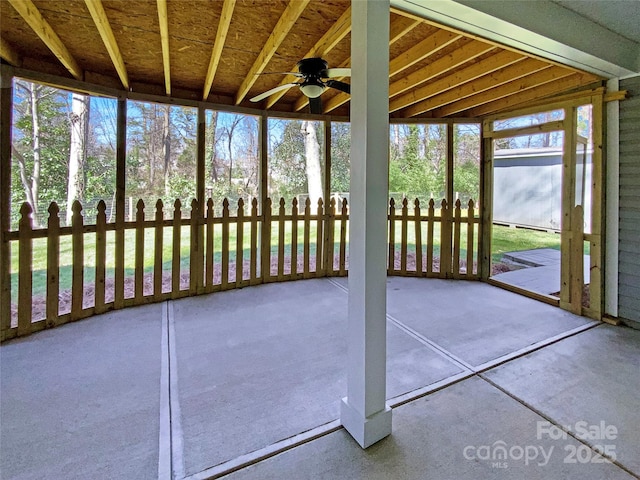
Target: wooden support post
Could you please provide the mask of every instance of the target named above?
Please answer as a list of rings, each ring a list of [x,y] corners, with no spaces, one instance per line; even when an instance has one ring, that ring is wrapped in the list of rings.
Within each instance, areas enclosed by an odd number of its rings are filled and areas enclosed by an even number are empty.
[[[422,235],[421,216],[420,203],[417,197],[414,202],[414,216],[415,238],[415,245],[416,265],[415,270],[417,276],[422,276],[423,267],[422,248]]]
[[[473,201],[471,198],[468,203],[467,222],[467,240],[466,271],[466,275],[469,279],[474,276],[474,250],[475,244],[474,240],[475,220],[475,206]]]
[[[144,221],[145,217],[144,210],[145,206],[143,200],[139,199],[136,206],[135,225],[135,234],[134,283],[134,302],[138,304],[142,303],[144,283]]]
[[[440,277],[445,278],[449,278],[451,275],[452,259],[452,210],[451,205],[447,203],[447,201],[443,199],[441,203],[441,212],[440,216],[441,228],[440,257]]]
[[[205,243],[204,236],[204,215],[206,203],[205,183],[206,127],[206,111],[203,105],[200,104],[198,108],[197,150],[197,175],[196,196],[198,203],[198,213],[196,227],[191,235],[195,235],[198,247],[197,255],[192,256],[192,260],[196,263],[196,267],[191,276],[196,278],[193,287],[196,293],[204,293],[204,259],[205,251],[204,247]]]
[[[260,163],[259,174],[259,205],[260,221],[258,234],[259,244],[257,250],[258,254],[257,263],[260,267],[260,272],[259,277],[264,283],[270,276],[270,259],[265,262],[262,256],[265,252],[264,244],[266,243],[270,246],[271,225],[269,224],[268,232],[265,232],[266,223],[267,203],[269,203],[269,215],[271,215],[271,204],[269,199],[268,186],[268,180],[269,176],[268,167],[268,126],[269,124],[267,115],[265,111],[260,118],[259,145],[259,159]],[[264,270],[266,264],[267,270]]]
[[[243,257],[244,231],[244,201],[241,197],[238,201],[236,223],[236,255],[235,262],[236,266],[235,279],[236,287],[241,288],[243,285],[243,279],[244,261]]]
[[[604,165],[604,139],[605,109],[603,96],[602,94],[591,97],[592,111],[593,142],[592,165],[592,176],[591,195],[592,201],[591,220],[590,271],[589,298],[590,296],[589,315],[598,320],[602,319],[604,308],[604,270],[605,266],[603,242],[604,234],[603,222],[605,203],[605,191],[604,187],[606,180]]]
[[[447,132],[446,137],[447,143],[446,166],[447,166],[446,175],[446,196],[447,204],[451,210],[452,209],[455,201],[454,196],[454,156],[455,154],[453,140],[454,142],[454,124],[450,119],[447,123]]]
[[[2,64],[3,69],[0,78],[0,339],[4,339],[11,328],[11,246],[8,236],[10,228],[10,213],[11,193],[10,189],[11,179],[11,162],[13,95],[13,76],[8,74],[9,68]]]
[[[324,175],[323,196],[325,210],[325,214],[323,218],[324,224],[323,258],[322,267],[324,274],[328,276],[332,274],[333,269],[333,265],[335,221],[335,199],[331,199],[331,169],[332,165],[331,152],[331,124],[330,120],[325,120],[323,124],[324,130],[324,147],[323,152],[325,167]]]
[[[205,278],[204,283],[205,291],[211,291],[214,280],[214,224],[213,220],[214,216],[214,202],[210,197],[206,203],[206,209],[205,228],[206,232],[205,261]]]
[[[297,271],[298,229],[298,200],[294,197],[292,201],[291,223],[290,266],[291,278],[293,279],[297,278]]]
[[[310,199],[306,198],[305,202],[304,217],[303,251],[303,278],[310,278]]]
[[[59,313],[59,262],[60,244],[59,231],[60,227],[59,208],[56,202],[52,202],[49,207],[47,246],[47,281],[46,304],[46,324],[47,328],[53,327],[58,323]],[[100,266],[99,259],[98,250],[96,253],[96,268]],[[104,265],[104,259],[101,264]],[[96,296],[98,292],[96,287]],[[98,277],[96,276],[96,282]]]
[[[492,123],[490,121],[482,122],[481,130],[482,146],[480,163],[481,167],[480,172],[480,192],[477,206],[479,210],[479,216],[480,220],[478,232],[478,274],[481,279],[487,281],[491,275],[491,244],[493,217],[493,140],[490,138],[483,138],[485,134],[490,132]]]
[[[163,250],[164,228],[163,219],[164,221],[163,207],[163,203],[161,199],[158,199],[156,203],[155,219],[154,224],[154,283],[153,292],[154,298],[157,302],[162,298],[163,274]]]
[[[582,304],[584,281],[584,245],[583,236],[584,214],[582,205],[574,206],[572,222],[573,228],[571,234],[571,257],[570,268],[570,296],[571,300],[570,307],[570,311],[578,315],[582,315]]]
[[[251,221],[250,244],[250,284],[255,284],[259,283],[259,279],[257,275],[257,268],[259,260],[258,241],[259,218],[258,215],[258,202],[257,198],[253,198],[251,204]]]
[[[277,253],[277,281],[284,281],[284,258],[285,236],[285,226],[286,204],[285,199],[281,197],[279,202],[278,219],[278,238]]]
[[[202,228],[202,218],[200,205],[202,205],[198,199],[192,199],[191,205],[190,228],[190,242],[189,285],[190,295],[195,295],[202,292],[203,274],[204,258]]]
[[[263,220],[261,242],[260,247],[261,255],[260,259],[261,263],[261,275],[264,282],[269,282],[271,275],[271,212],[272,206],[270,198],[267,198],[263,206]]]
[[[324,238],[323,231],[325,214],[324,209],[324,201],[320,198],[317,203],[316,224],[317,231],[316,242],[315,277],[321,276],[324,274],[323,257],[323,250]]]
[[[81,318],[82,316],[84,289],[84,245],[83,224],[82,207],[79,201],[75,200],[72,205],[72,292],[71,319],[74,320]]]
[[[229,202],[227,198],[224,198],[223,202],[222,221],[222,234],[221,271],[221,288],[224,290],[228,288],[229,276],[229,216],[230,218],[229,209]]]
[[[178,298],[180,293],[181,263],[181,220],[182,216],[180,199],[176,199],[174,204],[172,250],[172,267],[171,298]]]
[[[114,308],[118,309],[124,307],[124,282],[125,234],[125,195],[126,183],[125,179],[126,165],[126,135],[127,113],[127,102],[126,98],[118,98],[117,122],[116,165],[116,207],[115,240]]]
[[[32,251],[33,245],[32,234],[33,226],[31,206],[25,202],[20,209],[21,218],[19,222],[19,254],[18,277],[18,336],[27,335],[31,331],[32,313]]]
[[[106,205],[104,200],[99,200],[97,207],[95,245],[96,251],[95,256],[96,260],[95,273],[95,288],[94,299],[95,313],[98,314],[106,311],[105,304],[106,256]],[[49,238],[51,238],[51,227],[49,227]]]
[[[571,258],[574,226],[573,219],[575,200],[576,143],[577,127],[577,108],[568,106],[565,110],[565,122],[562,179],[562,203],[561,248],[561,276],[560,307],[571,311],[573,302],[571,297],[572,291]]]
[[[459,278],[460,274],[460,261],[461,239],[461,203],[458,198],[455,203],[454,223],[453,230],[453,262],[452,269],[454,278]]]
[[[407,223],[408,221],[408,201],[406,197],[402,201],[401,220],[401,238],[400,271],[402,275],[406,275],[407,271],[407,257],[408,227]]]
[[[197,120],[198,124],[197,129],[197,136],[196,177],[196,198],[200,206],[200,211],[203,212],[204,210],[206,200],[205,195],[205,176],[206,132],[206,111],[203,105],[198,105]]]
[[[434,236],[435,210],[435,202],[433,198],[430,198],[428,205],[427,226],[427,247],[426,260],[427,262],[426,275],[429,276],[433,273],[433,258]]]
[[[340,248],[339,261],[339,275],[344,277],[347,273],[346,262],[347,238],[348,207],[347,201],[344,197],[341,203],[340,241],[339,250]]]
[[[395,269],[395,199],[391,198],[389,201],[389,207],[388,220],[389,226],[388,247],[387,270],[387,275],[392,275]]]
[[[336,216],[336,205],[335,198],[331,198],[325,202],[326,208],[324,217],[325,239],[323,247],[324,254],[323,257],[323,269],[326,276],[332,275],[333,271],[334,255],[335,220]]]

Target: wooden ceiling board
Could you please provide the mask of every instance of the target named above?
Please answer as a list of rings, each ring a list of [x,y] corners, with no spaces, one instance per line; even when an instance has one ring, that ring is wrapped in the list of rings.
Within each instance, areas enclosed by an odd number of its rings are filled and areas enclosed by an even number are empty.
[[[35,0],[34,3],[44,18],[52,27],[70,53],[83,69],[100,72],[108,76],[117,77],[117,73],[102,39],[86,6],[84,0],[68,0],[64,2],[57,8],[50,8],[59,3],[49,0]]]
[[[391,14],[391,29],[394,40],[390,46],[390,68],[394,73],[390,79],[390,101],[393,117],[476,116],[511,108],[528,100],[534,95],[552,95],[602,82],[600,78],[545,60],[533,60],[523,63],[530,66],[539,61],[539,71],[518,73],[517,63],[532,57],[459,31],[455,31],[395,10]],[[236,0],[213,82],[207,100],[232,105],[243,82],[251,84],[239,106],[278,111],[306,111],[308,102],[297,87],[284,91],[281,97],[269,102],[251,103],[250,98],[281,84],[285,76],[260,74],[254,79],[246,79],[258,56],[289,5],[291,0]],[[172,101],[201,99],[220,19],[223,1],[167,0],[170,72]],[[156,0],[101,0],[117,46],[121,53],[132,91],[166,96],[165,89],[161,37]],[[41,16],[51,26],[87,81],[116,88],[122,83],[84,0],[32,0]],[[261,72],[291,71],[319,42],[350,7],[350,0],[310,0],[262,67]],[[0,3],[2,51],[15,62],[17,57],[23,69],[72,78],[71,74],[7,0]],[[350,67],[350,34],[343,32],[344,37],[321,55],[331,67]],[[329,88],[321,99],[331,115],[348,114],[349,97]]]

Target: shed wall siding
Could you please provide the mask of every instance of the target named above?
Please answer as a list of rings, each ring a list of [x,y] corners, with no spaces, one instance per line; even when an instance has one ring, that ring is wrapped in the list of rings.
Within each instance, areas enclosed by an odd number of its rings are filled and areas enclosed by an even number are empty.
[[[620,89],[628,90],[630,99],[620,102],[620,177],[619,272],[618,313],[620,317],[640,323],[640,76],[620,81]]]

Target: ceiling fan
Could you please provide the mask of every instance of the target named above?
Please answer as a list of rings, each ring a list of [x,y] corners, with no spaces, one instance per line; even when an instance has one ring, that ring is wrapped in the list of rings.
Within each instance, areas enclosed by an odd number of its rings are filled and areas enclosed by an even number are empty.
[[[302,79],[301,81],[280,85],[250,99],[251,102],[257,102],[262,100],[277,92],[294,86],[298,86],[303,94],[309,98],[310,110],[313,114],[322,114],[322,106],[320,95],[328,88],[333,88],[346,93],[350,93],[350,85],[346,83],[332,79],[338,77],[347,77],[351,75],[351,68],[328,68],[328,63],[321,58],[306,58],[297,63],[298,72],[277,72],[277,73],[293,75]]]

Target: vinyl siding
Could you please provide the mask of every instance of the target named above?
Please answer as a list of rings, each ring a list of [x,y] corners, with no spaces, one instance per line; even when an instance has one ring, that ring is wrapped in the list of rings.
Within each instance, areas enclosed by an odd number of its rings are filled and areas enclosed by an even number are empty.
[[[620,317],[640,323],[640,76],[620,81],[620,88],[629,91],[629,99],[620,102],[620,171],[619,276],[618,313]]]

